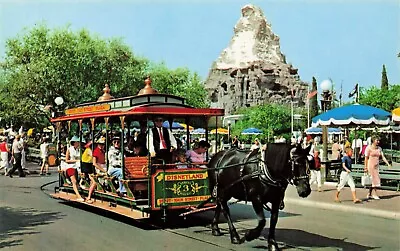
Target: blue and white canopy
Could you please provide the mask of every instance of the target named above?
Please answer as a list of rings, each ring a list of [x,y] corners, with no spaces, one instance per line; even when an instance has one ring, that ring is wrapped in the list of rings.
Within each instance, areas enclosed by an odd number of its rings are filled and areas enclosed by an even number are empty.
[[[354,105],[349,105],[335,108],[317,116],[312,119],[312,127],[317,127],[323,125],[327,126],[358,125],[388,125],[390,121],[391,114],[384,110],[370,106],[357,104],[352,104]]]
[[[318,127],[311,127],[305,130],[306,134],[322,134],[322,128]],[[328,134],[340,134],[342,133],[340,128],[328,128]]]
[[[191,134],[205,134],[206,132],[207,131],[203,128],[198,128],[194,129],[192,132],[191,130]]]
[[[248,129],[244,129],[241,133],[241,134],[246,135],[257,135],[262,133],[263,132],[259,129],[255,128],[246,128]]]

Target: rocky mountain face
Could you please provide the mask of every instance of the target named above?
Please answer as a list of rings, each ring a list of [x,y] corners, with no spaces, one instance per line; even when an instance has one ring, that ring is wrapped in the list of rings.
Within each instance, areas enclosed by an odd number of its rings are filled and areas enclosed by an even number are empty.
[[[220,55],[212,66],[205,84],[206,89],[212,102],[212,107],[224,108],[226,115],[232,114],[239,108],[246,107],[268,103],[289,103],[291,99],[292,90],[294,90],[295,95],[294,99],[297,105],[304,105],[304,101],[307,91],[307,84],[301,81],[298,74],[298,70],[291,65],[286,63],[286,59],[280,50],[279,37],[273,33],[261,9],[253,5],[246,5],[241,10],[242,14],[234,29],[234,34],[228,46]]]

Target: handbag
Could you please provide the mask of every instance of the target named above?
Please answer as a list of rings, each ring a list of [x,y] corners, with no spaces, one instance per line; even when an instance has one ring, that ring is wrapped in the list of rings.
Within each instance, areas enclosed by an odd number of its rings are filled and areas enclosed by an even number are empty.
[[[362,177],[361,178],[361,182],[362,186],[368,186],[372,185],[372,179],[371,175],[367,174],[369,173],[364,173]]]

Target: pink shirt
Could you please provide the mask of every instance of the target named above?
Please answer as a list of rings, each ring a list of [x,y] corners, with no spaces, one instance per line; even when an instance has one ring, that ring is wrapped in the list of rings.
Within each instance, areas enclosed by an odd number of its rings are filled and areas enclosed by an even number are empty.
[[[190,150],[186,152],[186,156],[188,159],[189,160],[193,163],[200,163],[205,162],[205,155],[203,154],[199,154],[192,150]]]

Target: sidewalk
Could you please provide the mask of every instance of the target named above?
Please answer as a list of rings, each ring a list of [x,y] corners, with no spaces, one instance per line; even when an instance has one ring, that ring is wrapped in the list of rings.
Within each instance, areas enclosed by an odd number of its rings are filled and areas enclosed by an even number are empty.
[[[360,204],[354,204],[352,200],[350,187],[346,186],[340,193],[341,204],[334,201],[336,191],[336,183],[332,182],[325,182],[322,192],[318,192],[315,183],[312,187],[312,193],[306,198],[300,198],[297,194],[296,188],[293,186],[289,186],[285,195],[285,204],[294,204],[330,210],[335,210],[354,213],[386,218],[400,220],[400,192],[385,190],[377,190],[381,200],[365,199],[369,190],[362,188],[356,188],[357,197],[363,202]]]

